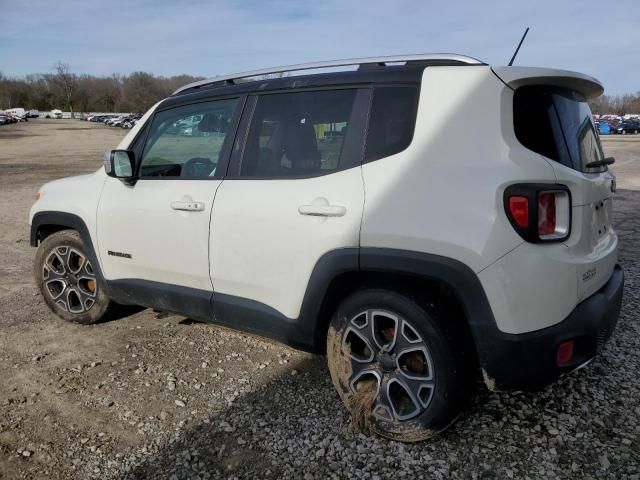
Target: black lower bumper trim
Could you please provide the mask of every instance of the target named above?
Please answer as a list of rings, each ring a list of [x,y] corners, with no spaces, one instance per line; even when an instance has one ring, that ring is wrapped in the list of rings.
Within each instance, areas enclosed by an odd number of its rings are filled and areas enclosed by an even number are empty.
[[[551,383],[563,374],[573,370],[596,356],[610,337],[616,325],[621,307],[624,279],[624,275],[620,266],[616,265],[610,278],[600,290],[576,306],[569,316],[557,325],[530,333],[514,335],[497,332],[485,339],[484,353],[482,365],[485,382],[491,388],[497,390],[516,390],[531,391],[538,390]],[[561,366],[556,364],[556,354],[558,345],[569,340],[574,340],[574,355],[570,362]]]

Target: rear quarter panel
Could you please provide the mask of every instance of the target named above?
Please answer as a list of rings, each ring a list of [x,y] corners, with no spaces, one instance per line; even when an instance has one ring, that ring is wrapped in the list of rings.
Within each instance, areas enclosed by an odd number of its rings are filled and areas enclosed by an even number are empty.
[[[410,146],[400,153],[364,165],[365,205],[360,244],[365,247],[385,247],[437,254],[461,261],[477,273],[523,242],[510,225],[503,210],[502,192],[509,184],[519,182],[555,182],[554,170],[544,158],[526,151],[519,145],[513,131],[512,91],[494,75],[488,66],[472,67],[427,67],[423,75],[414,137]]]

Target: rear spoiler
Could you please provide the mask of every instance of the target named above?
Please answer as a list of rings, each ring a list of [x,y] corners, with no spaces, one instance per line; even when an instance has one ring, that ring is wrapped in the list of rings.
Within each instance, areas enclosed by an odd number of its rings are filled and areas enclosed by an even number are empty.
[[[577,72],[547,68],[529,67],[499,66],[497,67],[492,67],[493,72],[507,85],[515,90],[520,87],[530,85],[545,85],[563,87],[582,93],[588,100],[599,96],[603,93],[604,89],[601,83],[595,78]]]

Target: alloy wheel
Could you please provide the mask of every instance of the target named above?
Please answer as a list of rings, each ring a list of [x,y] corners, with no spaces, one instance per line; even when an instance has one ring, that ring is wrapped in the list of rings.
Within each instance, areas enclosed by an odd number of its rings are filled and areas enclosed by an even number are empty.
[[[58,246],[51,251],[44,262],[42,274],[44,289],[51,299],[64,311],[76,314],[86,313],[95,304],[97,292],[97,280],[91,264],[83,253],[69,246]]]
[[[405,421],[420,415],[428,408],[433,396],[435,385],[435,377],[432,356],[426,343],[417,330],[405,319],[390,311],[382,309],[369,309],[358,314],[349,321],[343,339],[342,352],[350,357],[351,375],[349,379],[349,388],[353,394],[357,394],[364,387],[375,391],[371,412],[374,417],[387,421]]]

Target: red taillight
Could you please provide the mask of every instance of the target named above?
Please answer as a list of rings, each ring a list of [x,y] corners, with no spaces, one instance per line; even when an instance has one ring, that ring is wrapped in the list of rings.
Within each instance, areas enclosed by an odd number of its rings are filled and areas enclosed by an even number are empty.
[[[563,343],[558,346],[556,356],[556,362],[558,366],[569,363],[572,360],[574,352],[574,340],[570,340]]]
[[[538,234],[541,238],[546,235],[552,235],[556,233],[556,192],[541,192],[538,197]]]
[[[523,196],[510,196],[509,199],[509,211],[513,219],[519,226],[524,228],[528,227],[529,222],[528,218],[529,218],[528,198]]]
[[[563,241],[569,237],[571,226],[571,198],[569,189],[565,185],[545,184],[529,184],[524,183],[511,185],[505,189],[503,200],[505,211],[512,226],[521,237],[526,241],[534,243]]]

